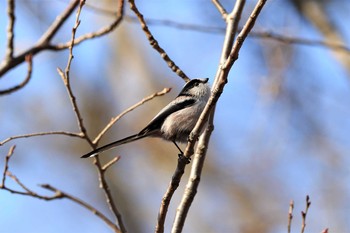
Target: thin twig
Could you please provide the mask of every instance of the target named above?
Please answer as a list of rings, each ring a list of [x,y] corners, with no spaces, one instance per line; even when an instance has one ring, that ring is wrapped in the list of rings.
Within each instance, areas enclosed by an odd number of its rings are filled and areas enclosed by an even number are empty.
[[[89,204],[76,197],[62,191],[48,184],[42,184],[41,187],[56,193],[57,196],[58,194],[61,198],[65,198],[70,200],[89,210],[90,211],[102,220],[110,227],[116,232],[121,232],[119,228],[112,222],[103,214],[95,208]]]
[[[123,233],[127,232],[126,228],[123,222],[122,216],[119,211],[112,196],[111,191],[107,182],[105,178],[105,171],[102,166],[100,161],[99,156],[95,156],[97,157],[94,157],[94,164],[95,164],[98,171],[98,172],[100,187],[104,192],[107,203],[114,216],[116,216],[119,226],[121,232]]]
[[[119,156],[117,156],[105,164],[102,168],[103,171],[105,171],[111,166],[120,160],[121,157]]]
[[[53,131],[49,132],[43,132],[28,134],[19,135],[10,137],[0,142],[0,146],[4,145],[6,143],[15,139],[26,138],[39,136],[54,135],[64,135],[74,137],[84,138],[84,137],[82,133],[77,133],[62,131]]]
[[[150,44],[161,56],[171,69],[174,72],[179,76],[186,82],[190,80],[188,77],[175,63],[168,55],[165,51],[159,44],[150,31],[145,20],[143,16],[137,8],[134,0],[128,0],[129,4],[130,4],[130,8],[136,15],[141,25],[142,29],[145,33]]]
[[[8,62],[13,58],[14,46],[14,33],[15,15],[14,13],[15,9],[15,1],[13,0],[8,0],[8,6],[7,10],[8,18],[7,37],[7,44],[5,57],[5,61]]]
[[[219,1],[220,0],[212,0],[213,3],[218,10],[222,16],[222,17],[225,21],[227,16],[228,15],[226,10],[225,9]]]
[[[8,164],[10,159],[13,154],[14,150],[16,146],[14,145],[11,147],[10,147],[9,151],[5,158],[5,162],[4,169],[2,177],[2,180],[0,188],[6,187],[5,186],[6,176],[8,169]]]
[[[0,188],[9,192],[15,194],[33,197],[39,199],[49,201],[66,198],[79,205],[89,210],[90,211],[102,220],[110,227],[116,232],[120,232],[119,228],[112,222],[103,214],[95,208],[89,204],[85,202],[80,199],[60,190],[57,189],[48,184],[40,185],[41,187],[49,190],[55,193],[53,194],[55,195],[49,196],[41,195],[33,191],[26,186],[14,175],[10,172],[6,170],[6,176],[8,176],[24,190],[24,191],[15,190],[11,188],[6,187],[5,183],[3,183],[3,184]],[[3,176],[3,180],[4,182],[4,178]]]
[[[15,86],[4,90],[0,90],[0,95],[10,94],[24,87],[30,80],[32,76],[32,56],[33,55],[29,54],[25,57],[25,59],[28,64],[27,73],[26,78],[19,84]]]
[[[68,18],[73,12],[75,8],[79,5],[81,1],[79,0],[72,0],[63,13],[57,17],[56,18],[55,20],[46,31],[39,40],[38,39],[37,45],[48,44],[55,35],[57,32]]]
[[[291,233],[291,228],[293,216],[294,202],[295,201],[291,200],[289,205],[288,218],[288,228],[287,226],[288,231],[286,232]]]
[[[123,18],[124,14],[124,0],[119,0],[118,4],[118,8],[116,12],[112,12],[112,14],[116,16],[115,20],[109,25],[106,26],[94,32],[88,33],[74,39],[74,45],[77,45],[86,40],[97,38],[109,33],[112,31],[119,25]],[[69,48],[69,47],[71,43],[69,40],[69,42],[56,44],[58,45],[51,44],[47,49],[52,50],[60,50],[64,49]]]
[[[302,218],[302,220],[301,233],[304,233],[306,225],[306,218],[308,211],[309,208],[311,204],[309,196],[307,194],[306,199],[306,204],[305,211],[303,211],[301,212]]]
[[[80,19],[79,19],[81,11],[82,8],[85,2],[85,0],[81,0],[79,6],[76,16],[75,24],[72,29],[72,33],[71,42],[69,48],[69,56],[66,67],[64,72],[59,68],[57,68],[57,70],[62,79],[68,93],[76,118],[80,132],[82,133],[91,146],[93,146],[93,144],[90,138],[88,137],[86,128],[83,122],[83,119],[77,104],[76,98],[72,90],[70,83],[70,71],[71,63],[74,57],[73,54],[74,40],[76,32],[77,29],[80,23]]]
[[[138,107],[151,100],[156,97],[161,96],[171,91],[171,88],[164,88],[163,90],[155,93],[142,99],[142,100],[130,107],[125,110],[121,113],[115,117],[111,119],[111,120],[99,134],[93,141],[94,144],[97,144],[104,134],[121,118],[126,114]]]

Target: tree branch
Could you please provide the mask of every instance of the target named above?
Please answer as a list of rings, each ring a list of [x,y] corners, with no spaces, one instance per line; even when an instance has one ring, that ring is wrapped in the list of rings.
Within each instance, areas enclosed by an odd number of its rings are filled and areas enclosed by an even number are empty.
[[[81,133],[77,133],[62,131],[52,131],[50,132],[43,132],[28,134],[19,135],[10,137],[0,142],[0,146],[4,145],[4,144],[9,142],[15,139],[26,138],[39,136],[52,135],[64,135],[74,137],[84,138],[84,135]]]
[[[79,0],[73,0],[68,6],[62,14],[58,16],[54,22],[48,29],[41,38],[36,45],[27,50],[18,56],[6,61],[6,60],[1,63],[0,68],[0,77],[8,71],[18,65],[25,61],[25,57],[30,54],[33,56],[44,49],[56,33],[58,30],[68,18],[74,10],[78,5],[79,4]]]
[[[208,125],[206,129],[199,139],[198,145],[194,157],[189,178],[181,201],[177,209],[175,218],[172,229],[172,233],[178,232],[182,232],[183,227],[190,207],[192,203],[197,192],[204,163],[208,147],[209,141],[211,134],[214,129],[214,123],[213,125],[214,115],[214,110],[209,118]]]
[[[7,11],[9,22],[8,20],[7,35],[7,44],[5,58],[5,62],[6,62],[10,61],[13,57],[14,45],[14,33],[15,15],[14,13],[15,9],[15,4],[14,0],[8,0],[8,6]]]
[[[33,55],[29,54],[25,57],[25,59],[28,64],[27,73],[26,78],[19,84],[15,86],[4,90],[0,90],[0,95],[10,94],[16,91],[17,91],[25,86],[30,80],[32,76],[32,56]]]
[[[130,4],[130,8],[136,15],[141,25],[142,29],[145,33],[150,44],[161,56],[171,69],[174,72],[179,76],[187,83],[190,79],[175,63],[168,55],[165,51],[159,44],[150,31],[144,18],[136,6],[134,0],[128,0],[129,4]]]
[[[219,1],[220,0],[212,0],[213,3],[218,10],[222,16],[222,17],[225,21],[228,14],[226,10]]]

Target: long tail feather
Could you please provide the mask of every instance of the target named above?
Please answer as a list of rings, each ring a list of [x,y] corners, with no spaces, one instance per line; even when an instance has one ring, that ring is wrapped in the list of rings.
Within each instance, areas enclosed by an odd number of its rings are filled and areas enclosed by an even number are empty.
[[[141,139],[147,136],[148,136],[148,134],[138,135],[140,134],[136,134],[111,143],[98,148],[80,157],[83,158],[93,157],[96,156],[98,154],[111,149],[120,145],[124,144]]]

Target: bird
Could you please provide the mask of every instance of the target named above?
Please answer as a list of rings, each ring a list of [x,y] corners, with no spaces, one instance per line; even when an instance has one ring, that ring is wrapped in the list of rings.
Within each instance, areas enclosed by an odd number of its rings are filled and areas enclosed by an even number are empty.
[[[138,133],[113,142],[98,148],[80,157],[83,158],[93,157],[103,152],[111,149],[123,144],[129,143],[146,137],[158,137],[174,143],[174,144],[180,152],[179,156],[184,154],[177,143],[186,143],[189,135],[193,129],[210,96],[211,90],[208,82],[208,78],[203,79],[193,79],[186,83],[176,98],[167,105]]]

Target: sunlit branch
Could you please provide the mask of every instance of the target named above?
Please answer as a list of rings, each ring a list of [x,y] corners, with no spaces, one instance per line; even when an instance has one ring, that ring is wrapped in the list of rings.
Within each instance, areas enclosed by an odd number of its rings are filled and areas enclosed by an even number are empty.
[[[151,46],[161,55],[162,59],[166,62],[170,69],[183,79],[187,83],[190,79],[175,63],[168,55],[165,50],[161,47],[150,31],[144,18],[136,6],[134,0],[128,0],[129,4],[130,4],[130,8],[136,15],[141,25],[143,31],[144,31]]]

